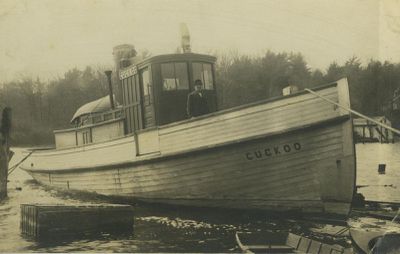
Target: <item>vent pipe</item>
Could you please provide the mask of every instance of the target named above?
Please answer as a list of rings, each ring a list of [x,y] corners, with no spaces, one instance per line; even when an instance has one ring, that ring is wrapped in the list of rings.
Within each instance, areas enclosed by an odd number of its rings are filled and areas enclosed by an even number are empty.
[[[185,23],[181,23],[180,25],[181,39],[181,45],[183,53],[190,53],[191,51],[190,39],[190,35],[189,30],[186,24]]]

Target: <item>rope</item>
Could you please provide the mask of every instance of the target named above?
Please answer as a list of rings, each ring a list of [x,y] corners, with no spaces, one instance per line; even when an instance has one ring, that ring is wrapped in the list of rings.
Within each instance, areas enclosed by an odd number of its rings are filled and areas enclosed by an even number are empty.
[[[380,185],[375,184],[377,185],[357,185],[356,188],[372,187],[389,187],[396,188],[398,187],[392,184],[388,184]]]
[[[9,169],[8,175],[9,175],[23,162],[32,154],[33,154],[34,151],[32,151],[20,161],[14,165]]]
[[[345,228],[344,228],[335,233],[334,236],[339,236],[343,234],[350,229],[347,227]]]
[[[353,114],[372,122],[393,132],[400,135],[400,130],[393,128],[392,127],[375,120],[352,109],[335,102],[321,95],[310,89],[305,88],[307,89],[304,90],[324,100],[341,108],[352,113]]]

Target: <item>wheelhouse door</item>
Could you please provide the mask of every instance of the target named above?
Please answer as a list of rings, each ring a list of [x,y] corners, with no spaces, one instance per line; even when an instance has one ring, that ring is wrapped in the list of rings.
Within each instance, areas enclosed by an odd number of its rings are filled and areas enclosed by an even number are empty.
[[[126,78],[122,81],[123,95],[123,102],[126,120],[126,125],[125,125],[127,134],[132,133],[136,130],[139,130],[143,128],[143,120],[141,103],[140,94],[140,88],[138,74]]]

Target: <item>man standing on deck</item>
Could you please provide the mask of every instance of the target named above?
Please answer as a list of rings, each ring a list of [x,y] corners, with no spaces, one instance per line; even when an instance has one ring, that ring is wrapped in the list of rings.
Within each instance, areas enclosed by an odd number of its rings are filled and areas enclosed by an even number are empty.
[[[195,90],[193,92],[188,95],[187,104],[187,113],[189,118],[203,115],[209,113],[209,109],[207,103],[204,93],[202,90],[203,85],[201,80],[196,80],[194,86]]]

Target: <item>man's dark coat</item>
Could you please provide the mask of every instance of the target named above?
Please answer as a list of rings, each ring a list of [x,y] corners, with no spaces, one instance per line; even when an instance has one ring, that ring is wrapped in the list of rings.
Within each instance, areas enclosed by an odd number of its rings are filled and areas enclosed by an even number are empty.
[[[203,92],[195,91],[188,95],[187,106],[187,113],[189,117],[194,117],[202,115],[209,113],[209,109],[207,104],[207,100]]]

